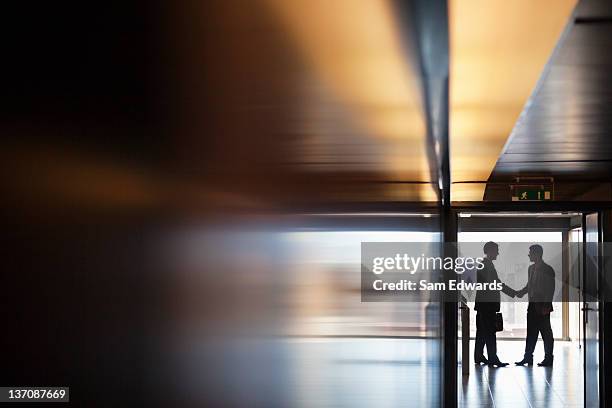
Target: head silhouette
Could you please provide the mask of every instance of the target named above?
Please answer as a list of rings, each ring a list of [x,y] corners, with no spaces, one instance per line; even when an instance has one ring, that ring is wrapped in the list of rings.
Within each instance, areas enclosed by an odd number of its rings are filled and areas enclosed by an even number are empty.
[[[486,255],[488,259],[493,260],[491,261],[496,260],[499,254],[499,248],[497,243],[490,241],[484,244],[483,251]]]
[[[529,253],[528,255],[531,262],[540,262],[542,259],[543,254],[543,250],[542,246],[538,244],[534,244],[529,247]]]

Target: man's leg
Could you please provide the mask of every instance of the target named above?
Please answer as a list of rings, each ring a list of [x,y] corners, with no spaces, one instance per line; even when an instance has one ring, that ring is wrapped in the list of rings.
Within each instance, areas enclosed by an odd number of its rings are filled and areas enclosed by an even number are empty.
[[[484,350],[485,340],[485,331],[483,327],[482,319],[482,315],[479,311],[476,314],[476,334],[474,350],[474,357],[475,363],[482,359]]]
[[[538,317],[535,311],[528,311],[527,316],[527,330],[525,352],[524,356],[524,360],[533,361],[533,355],[537,341],[539,330]]]
[[[554,339],[550,321],[550,314],[547,314],[540,317],[539,331],[541,332],[544,344],[545,356],[545,360],[552,360],[553,356]]]
[[[485,339],[487,350],[487,358],[489,362],[493,362],[498,361],[497,353],[496,348],[496,340],[495,317],[495,313],[489,313],[485,316],[487,317],[483,316],[485,332]]]

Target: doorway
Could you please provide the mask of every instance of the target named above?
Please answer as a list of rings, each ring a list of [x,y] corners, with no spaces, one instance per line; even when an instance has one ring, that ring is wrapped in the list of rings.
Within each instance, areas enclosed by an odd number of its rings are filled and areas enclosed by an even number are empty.
[[[532,366],[517,366],[513,363],[524,357],[528,300],[518,301],[502,293],[500,307],[503,318],[503,330],[497,332],[497,356],[510,365],[500,368],[474,363],[473,356],[476,331],[476,314],[474,310],[474,293],[462,293],[459,310],[458,345],[458,406],[567,406],[584,407],[599,406],[599,321],[598,310],[599,244],[601,236],[597,213],[560,212],[536,213],[510,212],[483,213],[459,212],[457,220],[457,237],[459,254],[482,257],[484,244],[489,241],[497,242],[499,249],[499,257],[493,262],[501,280],[510,287],[519,290],[527,285],[530,262],[528,254],[532,245],[539,245],[543,250],[542,260],[555,271],[555,288],[550,323],[554,339],[554,363],[552,367],[540,367],[536,364],[544,359],[543,341],[539,335]]]

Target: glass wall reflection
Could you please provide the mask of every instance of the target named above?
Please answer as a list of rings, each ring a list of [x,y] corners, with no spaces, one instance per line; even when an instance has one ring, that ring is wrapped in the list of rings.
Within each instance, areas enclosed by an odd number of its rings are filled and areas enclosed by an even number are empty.
[[[151,375],[151,381],[166,380],[171,373],[175,402],[184,405],[186,396],[196,404],[214,403],[226,406],[339,407],[395,405],[439,406],[441,393],[440,306],[432,303],[382,302],[361,303],[361,242],[440,242],[437,217],[420,215],[389,218],[383,215],[374,217],[278,217],[271,221],[224,225],[189,226],[174,233],[162,246],[161,258],[172,270],[167,292],[172,314],[168,319],[156,366],[157,375]]]

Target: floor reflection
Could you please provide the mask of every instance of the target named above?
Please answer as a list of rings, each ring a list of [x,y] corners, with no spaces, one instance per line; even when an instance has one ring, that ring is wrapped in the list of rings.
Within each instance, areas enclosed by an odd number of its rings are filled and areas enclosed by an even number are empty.
[[[555,345],[555,361],[553,367],[523,366],[518,367],[513,365],[503,368],[494,368],[472,365],[469,376],[462,376],[459,366],[459,407],[495,407],[500,408],[507,407],[518,408],[527,407],[531,408],[542,407],[583,407],[583,386],[582,351],[574,343],[557,341]],[[524,349],[524,341],[498,341],[498,349],[501,361],[512,362],[520,360]],[[544,356],[539,343],[534,358],[534,362],[539,362]]]
[[[423,407],[440,407],[440,373],[439,344],[437,340],[415,339],[333,339],[329,338],[307,339],[302,338],[291,341],[288,349],[293,357],[292,375],[294,402],[295,406],[312,407],[390,407],[400,406]]]

